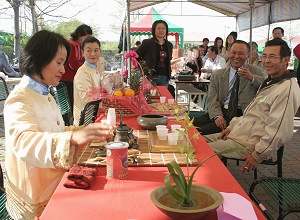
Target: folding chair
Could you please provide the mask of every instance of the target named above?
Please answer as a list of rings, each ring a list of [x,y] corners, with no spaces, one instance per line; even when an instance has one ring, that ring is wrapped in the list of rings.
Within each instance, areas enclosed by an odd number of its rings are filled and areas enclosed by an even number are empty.
[[[73,116],[71,111],[71,107],[69,99],[66,85],[62,82],[61,81],[57,87],[56,85],[56,89],[54,92],[54,96],[60,109],[62,115],[65,123],[65,125],[71,125]]]
[[[92,101],[86,104],[86,105],[81,113],[79,123],[79,125],[87,125],[91,123],[95,122],[99,107],[100,101],[101,100],[95,100],[97,101]]]
[[[287,216],[292,213],[300,213],[300,179],[288,178],[282,178],[270,177],[268,178],[264,178],[260,180],[254,181],[250,187],[249,194],[252,200],[253,200],[257,203],[264,213],[269,220],[275,219],[271,214],[278,210],[278,215],[277,219],[280,220],[284,219]]]
[[[282,177],[282,162],[284,149],[284,145],[283,145],[279,147],[277,151],[277,157],[276,161],[274,161],[271,159],[262,161],[261,164],[268,165],[277,165],[277,177]],[[240,159],[234,158],[224,157],[224,155],[221,159],[226,166],[227,166],[227,160],[236,160],[237,164],[238,165],[239,165],[239,161],[245,161],[244,159]],[[256,168],[252,171],[254,171],[254,178],[256,181],[257,177],[257,168]]]

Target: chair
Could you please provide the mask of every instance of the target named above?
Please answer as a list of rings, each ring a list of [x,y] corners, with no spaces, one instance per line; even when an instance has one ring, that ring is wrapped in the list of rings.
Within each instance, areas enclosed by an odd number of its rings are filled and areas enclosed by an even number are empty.
[[[0,79],[0,101],[3,101],[7,99],[5,98],[7,98],[9,94],[6,82],[1,76]]]
[[[79,125],[87,125],[91,123],[95,122],[99,107],[100,101],[101,100],[95,100],[97,101],[92,101],[86,104],[80,116]]]
[[[56,91],[54,91],[54,96],[60,109],[62,115],[65,123],[67,125],[71,125],[72,123],[72,117],[73,117],[72,113],[69,99],[66,85],[62,82],[61,81],[57,87],[56,85]]]
[[[0,79],[0,102],[5,101],[9,94],[9,93],[6,82],[1,76]],[[4,121],[3,112],[1,112],[0,115],[0,124],[3,125],[4,125]],[[4,133],[4,131],[1,127],[0,131]]]
[[[6,209],[6,196],[5,191],[3,185],[3,175],[1,165],[0,166],[0,219],[3,220],[12,220],[12,219],[9,215]]]
[[[281,145],[277,151],[277,157],[276,161],[274,161],[271,159],[265,160],[261,162],[261,164],[268,165],[277,165],[277,177],[282,177],[282,162],[284,149],[284,145]],[[239,161],[245,161],[245,159],[243,159],[231,158],[222,156],[221,160],[222,160],[225,165],[227,166],[227,160],[235,160],[237,161],[237,165],[239,165]],[[254,171],[254,178],[256,181],[257,177],[257,168],[256,168],[252,171]]]
[[[271,209],[273,212],[278,209],[278,220],[282,220],[287,216],[292,213],[300,212],[300,179],[288,178],[282,178],[270,177],[268,178],[264,178],[258,181],[254,181],[250,187],[249,194],[252,200],[256,202],[262,210],[268,219],[275,219],[271,214]]]

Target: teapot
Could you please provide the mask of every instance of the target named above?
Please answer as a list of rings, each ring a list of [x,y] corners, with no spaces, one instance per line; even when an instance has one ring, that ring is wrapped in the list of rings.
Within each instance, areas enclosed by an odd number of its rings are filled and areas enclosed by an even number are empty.
[[[116,128],[115,132],[114,141],[117,141],[126,142],[129,144],[129,148],[133,148],[137,149],[138,148],[137,137],[136,138],[133,134],[133,129],[129,127],[125,124],[124,124],[122,119],[122,115],[121,113],[120,125]]]

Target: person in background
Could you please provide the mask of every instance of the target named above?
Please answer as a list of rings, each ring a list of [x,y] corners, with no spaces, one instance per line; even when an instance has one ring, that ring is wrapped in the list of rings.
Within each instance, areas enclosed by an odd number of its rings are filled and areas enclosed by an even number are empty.
[[[217,47],[213,46],[209,46],[207,54],[208,58],[205,63],[203,69],[202,67],[201,72],[203,73],[203,77],[201,74],[201,77],[208,79],[209,79],[213,71],[224,68],[226,64],[226,62],[224,58],[219,55],[218,56],[218,51]]]
[[[261,61],[258,53],[258,44],[255,42],[250,43],[250,42],[248,43],[251,48],[251,53],[249,59],[249,63],[253,65],[255,65],[261,67],[262,67]]]
[[[0,50],[0,72],[2,72],[6,75],[10,77],[21,77],[21,73],[15,71],[9,63],[8,57],[7,56],[4,52]]]
[[[143,40],[141,45],[136,51],[138,55],[140,60],[144,60],[147,66],[151,72],[147,73],[148,77],[154,84],[168,86],[171,75],[171,63],[173,46],[172,43],[167,40],[168,32],[168,27],[167,23],[163,20],[156,20],[152,25],[152,38]]]
[[[241,167],[242,172],[251,170],[259,163],[276,155],[277,149],[282,145],[288,142],[291,138],[293,134],[294,122],[294,117],[300,105],[300,90],[295,78],[287,69],[291,54],[291,51],[286,42],[281,39],[276,38],[267,42],[262,57],[262,62],[268,77],[262,84],[255,97],[247,107],[244,112],[243,116],[233,118],[228,127],[222,133],[205,136],[209,142],[210,147],[219,155],[232,158],[245,159],[245,163]]]
[[[204,57],[207,53],[209,41],[209,39],[207,38],[203,38],[202,42],[203,42],[202,46],[204,47]]]
[[[139,47],[140,47],[141,43],[140,41],[136,41],[135,46],[132,48],[131,49],[136,51]]]
[[[227,37],[225,43],[225,53],[223,55],[224,59],[225,57],[226,62],[228,61],[229,57],[230,49],[232,45],[237,39],[237,33],[235,32],[231,32]]]
[[[199,45],[199,57],[201,57],[202,61],[203,65],[204,64],[207,58],[207,56],[205,56],[205,50],[203,45]]]
[[[38,32],[31,37],[24,49],[20,65],[23,76],[20,82],[9,95],[5,103],[4,110],[5,132],[5,162],[6,178],[5,182],[6,198],[6,208],[10,216],[15,220],[32,220],[40,216],[64,174],[73,164],[77,163],[78,159],[89,143],[93,141],[104,141],[109,133],[108,127],[100,123],[96,123],[83,127],[65,127],[60,111],[54,98],[50,93],[51,88],[58,85],[61,78],[65,72],[64,65],[70,52],[70,47],[67,41],[60,35],[56,33],[44,30]]]
[[[282,39],[284,35],[284,29],[280,27],[275,27],[272,31],[272,33],[273,39],[279,38],[277,39]]]
[[[214,46],[218,48],[218,55],[219,55],[223,57],[225,56],[225,47],[223,45],[223,39],[219,37],[216,37],[214,42]]]
[[[249,56],[250,46],[245,41],[237,40],[233,44],[230,50],[229,59],[229,65],[222,69],[215,71],[212,75],[209,86],[208,95],[208,113],[201,116],[194,121],[195,125],[199,127],[199,131],[203,134],[210,134],[219,132],[225,129],[233,117],[242,115],[246,107],[252,100],[265,77],[262,69],[255,66],[246,64],[246,62]]]
[[[187,67],[191,68],[194,74],[201,74],[201,70],[203,63],[202,65],[202,60],[200,56],[199,55],[199,48],[195,46],[190,49],[191,53],[187,60],[186,65]]]
[[[81,44],[85,38],[93,34],[91,27],[87,25],[83,24],[79,26],[78,26],[75,31],[71,34],[71,39],[67,42],[70,44],[71,52],[70,50],[70,55],[65,65],[65,73],[62,78],[62,82],[67,86],[68,94],[71,108],[73,109],[73,80],[76,73],[78,69],[84,62],[84,58],[82,54],[81,48]]]
[[[83,56],[85,60],[84,64],[78,69],[76,74],[74,78],[74,107],[73,109],[74,125],[78,125],[79,123],[81,113],[85,106],[88,102],[93,101],[88,95],[92,88],[96,88],[100,86],[105,76],[104,71],[104,67],[105,65],[101,56],[101,48],[100,41],[96,38],[92,36],[88,36],[82,43]],[[103,67],[99,69],[99,65]]]

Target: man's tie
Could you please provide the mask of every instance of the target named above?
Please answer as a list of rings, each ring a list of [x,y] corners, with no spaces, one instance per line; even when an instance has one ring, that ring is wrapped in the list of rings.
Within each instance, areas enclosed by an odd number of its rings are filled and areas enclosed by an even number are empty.
[[[233,117],[238,116],[238,95],[239,89],[240,77],[238,73],[236,71],[235,76],[235,81],[233,86],[231,90],[231,93],[229,102],[228,107],[229,119],[230,121]]]

